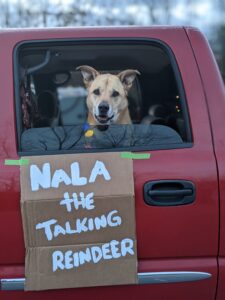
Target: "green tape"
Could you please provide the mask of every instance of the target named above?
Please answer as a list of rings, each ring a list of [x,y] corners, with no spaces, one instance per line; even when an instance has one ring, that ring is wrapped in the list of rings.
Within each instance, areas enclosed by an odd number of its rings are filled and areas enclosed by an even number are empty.
[[[22,159],[16,160],[6,159],[5,161],[5,165],[18,166],[24,165],[28,165],[29,163],[29,159]]]
[[[151,153],[136,153],[126,152],[122,152],[121,154],[121,158],[136,159],[149,159],[151,155],[149,154]]]

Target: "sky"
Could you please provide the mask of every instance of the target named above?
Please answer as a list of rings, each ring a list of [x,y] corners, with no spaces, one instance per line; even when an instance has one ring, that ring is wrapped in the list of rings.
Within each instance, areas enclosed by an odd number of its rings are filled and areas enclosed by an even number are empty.
[[[37,1],[33,0],[0,0],[0,5],[4,3],[8,3],[12,12],[18,3],[23,4],[25,8],[30,9],[28,8],[36,9],[37,13],[41,5],[46,5],[46,3],[50,3],[52,5],[47,5],[50,12],[62,10],[67,13],[71,4],[77,7],[82,7],[82,10],[88,13],[82,25],[109,25],[109,19],[114,18],[114,25],[126,24],[127,20],[131,19],[135,24],[143,26],[152,24],[152,21],[148,6],[154,3],[154,13],[155,23],[162,25],[170,24],[171,25],[189,25],[197,27],[204,32],[208,32],[214,26],[221,22],[225,23],[225,6],[224,11],[220,10],[218,3],[225,1],[225,0],[41,0]],[[170,16],[166,15],[165,8],[165,3],[169,3],[170,9]],[[53,22],[49,16],[48,26],[55,27],[54,20]],[[0,27],[1,25],[1,18],[4,18],[4,15],[0,15]],[[41,22],[37,22],[41,26],[42,26]]]
[[[0,27],[36,27],[77,26],[105,26],[132,25],[142,26],[159,25],[191,26],[199,28],[206,36],[209,41],[218,60],[223,56],[225,46],[220,35],[221,25],[225,26],[225,0],[37,0],[0,0]],[[22,18],[19,13],[18,4],[22,4]],[[45,7],[46,14],[42,14]]]

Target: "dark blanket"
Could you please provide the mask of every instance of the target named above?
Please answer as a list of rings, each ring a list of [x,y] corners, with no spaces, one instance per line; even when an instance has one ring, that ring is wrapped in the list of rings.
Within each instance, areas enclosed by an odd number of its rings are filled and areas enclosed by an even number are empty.
[[[75,150],[81,150],[85,148],[102,149],[123,148],[139,146],[143,146],[164,145],[182,143],[183,141],[176,131],[166,126],[158,125],[149,125],[141,124],[135,125],[110,125],[107,130],[101,131],[95,127],[89,127],[88,129],[92,131],[87,134],[87,129],[82,125],[58,127],[34,128],[26,130],[22,133],[21,144],[22,151],[30,152],[35,151]]]

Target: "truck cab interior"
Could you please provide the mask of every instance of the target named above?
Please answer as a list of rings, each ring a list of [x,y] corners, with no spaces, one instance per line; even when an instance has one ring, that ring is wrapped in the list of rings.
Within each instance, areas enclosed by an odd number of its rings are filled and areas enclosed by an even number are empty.
[[[153,143],[155,137],[145,138],[155,133],[158,137],[154,143],[164,144],[177,144],[191,141],[190,127],[188,129],[188,114],[185,103],[185,96],[179,71],[171,50],[158,41],[104,40],[93,43],[89,41],[68,41],[23,43],[17,47],[15,54],[16,66],[15,74],[16,90],[17,127],[20,151],[29,151],[43,149],[59,150],[59,146],[55,146],[41,148],[31,145],[30,139],[37,140],[37,136],[42,136],[46,134],[46,138],[54,132],[62,144],[67,137],[60,134],[61,130],[70,130],[80,128],[77,132],[79,141],[83,126],[87,121],[87,109],[86,102],[87,92],[83,82],[81,72],[75,69],[81,65],[88,65],[93,67],[101,73],[109,73],[116,74],[127,69],[137,69],[141,75],[136,76],[134,83],[128,94],[129,110],[134,130],[135,142],[123,144],[117,143],[116,147],[141,146],[148,146]],[[109,131],[102,133],[101,139],[111,136],[118,136],[119,128],[129,126],[113,125],[109,135]],[[130,139],[130,135],[125,132],[125,138]],[[99,148],[94,141],[92,146]],[[109,144],[109,148],[116,145]],[[144,133],[141,139],[137,138]],[[136,140],[142,140],[141,144]],[[69,150],[65,146],[64,150]]]

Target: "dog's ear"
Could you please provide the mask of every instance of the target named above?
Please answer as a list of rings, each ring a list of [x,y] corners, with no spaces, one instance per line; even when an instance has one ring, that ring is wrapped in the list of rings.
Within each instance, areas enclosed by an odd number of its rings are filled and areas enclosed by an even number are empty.
[[[126,91],[128,91],[131,87],[134,80],[137,74],[140,75],[140,72],[137,70],[129,69],[121,72],[117,75],[122,83]]]
[[[83,65],[78,67],[75,69],[81,71],[83,78],[84,83],[87,88],[89,88],[89,87],[93,81],[96,77],[97,76],[100,74],[98,71],[91,67],[86,65]]]

